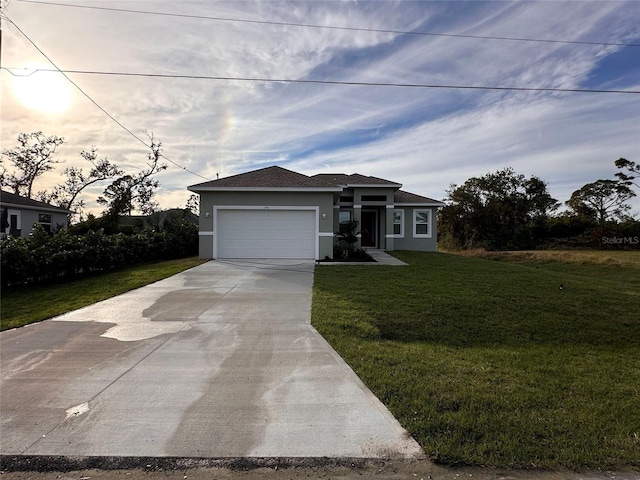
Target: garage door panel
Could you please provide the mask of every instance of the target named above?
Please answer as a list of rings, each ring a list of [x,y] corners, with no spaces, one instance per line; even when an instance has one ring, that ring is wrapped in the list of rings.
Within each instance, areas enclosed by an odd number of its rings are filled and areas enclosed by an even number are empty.
[[[217,226],[218,258],[315,258],[316,228],[315,211],[307,210],[250,210],[232,209],[228,210],[220,209],[217,214]]]

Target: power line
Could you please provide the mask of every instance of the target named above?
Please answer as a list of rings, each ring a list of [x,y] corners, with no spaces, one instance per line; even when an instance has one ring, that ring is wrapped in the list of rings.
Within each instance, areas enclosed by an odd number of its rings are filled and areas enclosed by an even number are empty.
[[[552,39],[543,39],[497,36],[488,36],[417,31],[410,31],[353,27],[345,27],[302,23],[256,20],[211,16],[160,12],[154,11],[127,9],[60,3],[37,0],[17,0],[21,2],[54,6],[97,10],[118,12],[194,19],[242,23],[311,28],[379,33],[387,33],[403,35],[430,36],[509,41],[549,43],[596,46],[640,47],[640,44],[630,43],[583,41],[576,41]]]
[[[43,69],[32,69],[27,76],[37,72],[58,72],[72,74],[79,74],[109,76],[142,77],[151,78],[201,80],[254,82],[273,83],[312,84],[330,85],[376,87],[390,87],[436,89],[492,90],[505,91],[550,92],[579,93],[624,94],[640,94],[640,90],[613,90],[547,87],[490,86],[459,85],[447,84],[394,83],[376,82],[340,81],[304,79],[295,79],[248,77],[239,77],[196,75],[164,74],[106,71]],[[18,76],[13,70],[21,70],[17,68],[0,67],[13,75]]]
[[[53,69],[40,69],[40,71],[55,72],[61,73],[72,85],[94,105],[114,122],[131,136],[147,148],[153,148],[142,139],[119,121],[99,104],[67,75],[65,71],[59,68],[47,54],[41,49],[37,45],[22,29],[3,12],[2,17],[12,24],[17,29],[20,34],[26,38],[29,43],[55,68]],[[206,180],[211,180],[179,164],[163,154],[159,155],[176,166],[187,172]],[[6,70],[13,74],[10,70],[5,67],[0,67],[1,68]]]

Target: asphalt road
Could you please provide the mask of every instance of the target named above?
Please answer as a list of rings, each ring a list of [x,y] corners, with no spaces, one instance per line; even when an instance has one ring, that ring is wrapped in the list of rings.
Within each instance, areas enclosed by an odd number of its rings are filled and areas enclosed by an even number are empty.
[[[50,320],[0,334],[0,455],[39,455],[220,458],[225,457],[303,457],[418,458],[424,455],[419,447],[310,324],[311,293],[314,263],[297,261],[215,262],[210,262],[160,282]]]

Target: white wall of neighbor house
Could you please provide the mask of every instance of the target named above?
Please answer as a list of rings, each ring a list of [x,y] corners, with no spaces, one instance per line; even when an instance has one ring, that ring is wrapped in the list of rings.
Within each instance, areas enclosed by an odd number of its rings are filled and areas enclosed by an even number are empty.
[[[34,225],[40,224],[44,227],[46,231],[53,232],[66,228],[68,223],[66,214],[55,211],[38,210],[13,207],[7,207],[9,225],[4,233],[8,234],[13,233],[17,234],[19,232],[20,236],[25,237],[29,237],[32,232]]]

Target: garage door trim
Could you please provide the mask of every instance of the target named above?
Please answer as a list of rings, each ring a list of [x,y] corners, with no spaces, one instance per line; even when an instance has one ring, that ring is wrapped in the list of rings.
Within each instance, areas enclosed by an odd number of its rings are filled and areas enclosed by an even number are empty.
[[[314,253],[316,261],[319,257],[319,206],[274,206],[270,205],[258,206],[232,205],[227,205],[223,206],[213,206],[213,250],[214,258],[218,258],[218,243],[217,239],[218,227],[218,210],[243,210],[266,211],[276,210],[283,211],[310,211],[314,212],[314,223],[315,227],[314,238]]]

